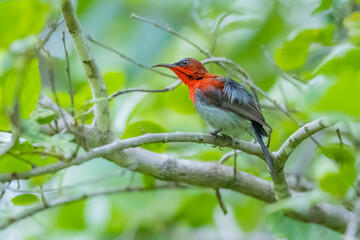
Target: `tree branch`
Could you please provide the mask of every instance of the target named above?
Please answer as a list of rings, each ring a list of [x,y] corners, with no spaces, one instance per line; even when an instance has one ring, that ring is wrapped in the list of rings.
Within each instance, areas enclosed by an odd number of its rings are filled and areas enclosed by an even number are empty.
[[[290,136],[276,153],[274,153],[274,157],[276,161],[279,166],[284,166],[285,163],[289,157],[299,144],[303,141],[322,129],[332,126],[332,125],[336,123],[331,121],[326,117],[322,117],[305,125],[298,129],[295,133]]]
[[[97,64],[88,45],[87,40],[77,17],[76,12],[70,0],[64,0],[61,7],[61,11],[65,20],[68,30],[72,37],[76,50],[81,61],[83,65],[90,85],[95,102],[94,105],[95,109],[94,113],[95,117],[95,126],[102,131],[108,131],[110,126],[109,117],[109,107],[107,99],[108,96],[106,86]],[[100,101],[96,101],[98,99],[105,99]]]
[[[122,167],[128,168],[130,170],[147,174],[163,180],[213,188],[221,188],[233,190],[258,199],[262,201],[270,203],[275,201],[275,195],[271,183],[267,181],[239,170],[234,180],[233,169],[230,167],[221,165],[215,162],[206,162],[192,161],[181,159],[176,159],[164,154],[158,154],[142,149],[127,149],[122,152],[115,152],[107,156],[107,158]],[[311,207],[306,211],[302,210],[300,211],[292,210],[287,212],[287,216],[294,219],[306,222],[315,223],[340,232],[344,232],[349,219],[354,215],[350,211],[336,206],[324,203],[320,203]]]
[[[188,133],[179,132],[175,133],[163,133],[147,134],[132,138],[121,140],[116,140],[108,144],[94,148],[75,158],[70,162],[59,162],[41,167],[36,168],[28,171],[16,173],[4,173],[0,174],[0,181],[9,181],[15,179],[26,179],[43,174],[55,172],[73,165],[78,165],[95,158],[106,156],[111,153],[116,152],[118,153],[125,149],[137,147],[144,144],[164,142],[189,142],[211,144],[217,144],[222,147],[231,147],[229,148],[240,150],[249,154],[264,158],[263,153],[259,145],[241,140],[233,139],[222,135],[215,137],[213,135],[206,133]],[[281,161],[285,158],[288,158],[294,149],[304,140],[313,134],[328,126],[326,122],[326,118],[320,118],[308,124],[301,128],[292,135],[274,155],[275,161]],[[81,130],[74,131],[80,136],[86,137],[89,147],[104,144],[102,139],[106,139],[106,136],[99,136],[97,132],[92,128],[83,126]],[[111,141],[111,137],[109,137],[109,141]]]
[[[83,163],[93,158],[103,156],[116,164],[129,170],[151,175],[159,179],[200,186],[208,187],[216,189],[228,189],[239,192],[266,202],[275,202],[275,194],[271,183],[267,181],[244,172],[239,171],[234,179],[232,167],[225,166],[221,165],[216,162],[206,162],[192,161],[181,159],[176,159],[164,154],[159,154],[139,148],[131,148],[142,144],[158,142],[178,142],[182,141],[195,142],[214,144],[216,140],[211,134],[187,133],[172,133],[170,134],[148,134],[133,138],[118,141],[99,147],[95,148],[77,157],[70,162],[60,162],[42,167],[39,167],[26,172],[22,172],[14,174],[0,174],[0,181],[7,181],[13,179],[26,179],[35,176],[47,173],[55,172],[66,167]],[[287,216],[302,221],[316,223],[340,232],[344,232],[347,224],[353,213],[341,208],[328,204],[320,204],[311,207],[308,211],[297,212],[293,210],[287,212]],[[220,145],[232,147],[255,155],[262,156],[261,148],[258,145],[236,140],[232,141],[220,135],[219,140]],[[82,135],[95,145],[99,145],[104,144],[104,136],[100,136],[96,133],[90,133],[91,129],[84,128]],[[306,132],[305,127],[298,130],[293,136],[297,134],[302,137],[296,138],[297,145],[312,133],[311,127],[317,128],[318,119],[308,125]],[[280,149],[277,153],[281,153]]]

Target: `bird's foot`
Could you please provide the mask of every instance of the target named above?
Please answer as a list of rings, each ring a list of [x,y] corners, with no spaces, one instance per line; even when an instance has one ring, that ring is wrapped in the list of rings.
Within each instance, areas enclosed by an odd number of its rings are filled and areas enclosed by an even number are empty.
[[[210,131],[209,134],[213,135],[215,137],[215,141],[216,143],[212,146],[213,148],[218,147],[220,148],[218,149],[222,151],[222,149],[219,145],[218,134],[222,131],[221,127],[220,129]]]

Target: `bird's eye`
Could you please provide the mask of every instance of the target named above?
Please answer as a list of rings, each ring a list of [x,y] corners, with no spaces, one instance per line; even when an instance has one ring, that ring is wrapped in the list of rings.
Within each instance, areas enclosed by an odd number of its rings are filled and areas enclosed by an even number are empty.
[[[184,61],[180,61],[179,64],[182,68],[183,67],[189,64],[188,60],[182,60]]]

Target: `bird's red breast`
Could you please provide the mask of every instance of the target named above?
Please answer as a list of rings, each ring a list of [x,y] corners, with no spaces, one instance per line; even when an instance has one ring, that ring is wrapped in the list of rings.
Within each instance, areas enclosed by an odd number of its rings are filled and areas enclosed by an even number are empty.
[[[224,87],[224,82],[219,80],[220,76],[212,74],[208,74],[208,72],[201,80],[193,81],[184,81],[184,82],[187,86],[189,90],[189,95],[194,105],[194,98],[195,90],[198,89],[205,92],[209,91],[213,88],[220,89],[222,90]]]

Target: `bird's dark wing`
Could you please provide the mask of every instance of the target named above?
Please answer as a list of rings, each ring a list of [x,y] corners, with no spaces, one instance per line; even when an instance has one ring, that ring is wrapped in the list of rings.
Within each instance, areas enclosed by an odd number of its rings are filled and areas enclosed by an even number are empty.
[[[224,78],[219,79],[224,82],[224,86],[223,90],[218,89],[214,87],[208,88],[204,92],[204,89],[202,92],[210,103],[218,107],[235,113],[241,117],[250,121],[256,122],[264,126],[271,128],[266,122],[258,107],[256,102],[254,98],[242,85],[230,78],[222,77]],[[266,136],[267,134],[265,130],[261,133]]]

